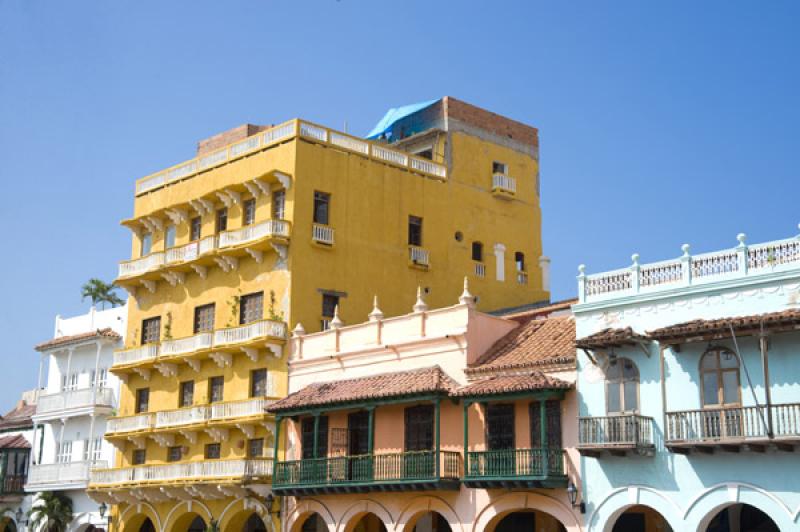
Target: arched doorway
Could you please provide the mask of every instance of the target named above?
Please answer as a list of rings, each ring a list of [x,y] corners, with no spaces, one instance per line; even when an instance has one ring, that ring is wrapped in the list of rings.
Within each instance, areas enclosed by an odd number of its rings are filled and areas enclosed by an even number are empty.
[[[139,532],[155,532],[155,528],[150,518],[145,518],[144,522],[140,525],[139,530]]]
[[[17,532],[17,527],[15,522],[11,518],[7,517],[3,517],[0,521],[0,532]]]
[[[244,524],[242,528],[242,532],[266,532],[266,526],[263,520],[254,512],[249,517]]]
[[[311,513],[303,522],[300,529],[301,532],[327,532],[328,528],[325,522],[321,516],[317,513]]]
[[[637,505],[629,508],[617,518],[613,527],[612,532],[672,532],[672,529],[664,517],[656,511],[649,507],[641,505]]]
[[[494,532],[565,532],[566,528],[554,517],[546,513],[533,510],[526,510],[524,511],[517,511],[506,514],[498,521],[494,528]]]
[[[775,523],[767,514],[755,507],[747,504],[735,504],[721,510],[711,521],[705,532],[780,532],[778,527]]]
[[[352,532],[388,532],[384,524],[378,516],[372,513],[367,513],[360,518],[352,529]]]
[[[417,519],[411,532],[452,532],[450,525],[444,517],[437,512],[426,512]]]
[[[188,528],[188,532],[206,532],[207,527],[205,522],[200,516],[196,516],[191,522]]]

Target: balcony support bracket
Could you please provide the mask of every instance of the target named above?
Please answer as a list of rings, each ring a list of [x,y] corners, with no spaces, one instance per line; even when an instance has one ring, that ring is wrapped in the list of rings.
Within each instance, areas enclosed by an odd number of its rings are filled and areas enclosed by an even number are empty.
[[[150,380],[151,373],[149,369],[143,368],[135,367],[131,369],[136,373],[143,379],[146,381]]]
[[[231,353],[219,352],[213,352],[209,355],[215,363],[221,368],[230,367],[232,363],[232,357]]]
[[[253,362],[257,362],[259,357],[259,350],[255,348],[249,347],[241,347],[241,349],[249,359]]]
[[[179,433],[188,441],[192,444],[196,444],[197,442],[197,431],[185,430],[180,430]]]
[[[245,248],[245,250],[255,261],[255,262],[260,264],[263,260],[263,253],[262,251],[250,248]]]
[[[191,264],[190,266],[201,278],[202,279],[206,279],[207,275],[207,267],[195,264]]]

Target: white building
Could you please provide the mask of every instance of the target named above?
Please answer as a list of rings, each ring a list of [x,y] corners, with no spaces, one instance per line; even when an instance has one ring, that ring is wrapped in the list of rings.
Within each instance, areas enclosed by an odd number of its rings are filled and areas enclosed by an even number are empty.
[[[118,378],[108,371],[112,363],[114,350],[123,346],[127,315],[127,306],[98,311],[93,307],[88,314],[66,319],[56,316],[54,338],[35,347],[41,354],[39,377],[40,394],[33,420],[35,428],[31,468],[25,490],[30,493],[49,491],[61,491],[72,500],[74,519],[69,531],[85,530],[91,527],[104,529],[106,524],[99,512],[98,504],[86,495],[90,469],[113,466],[115,450],[104,438],[107,417],[114,414],[118,404],[120,385]]]
[[[36,390],[23,393],[21,399],[13,409],[0,417],[0,532],[17,532],[23,528],[32,502],[32,496],[25,493],[24,488],[27,479],[33,433],[33,423],[31,417],[35,410]]]

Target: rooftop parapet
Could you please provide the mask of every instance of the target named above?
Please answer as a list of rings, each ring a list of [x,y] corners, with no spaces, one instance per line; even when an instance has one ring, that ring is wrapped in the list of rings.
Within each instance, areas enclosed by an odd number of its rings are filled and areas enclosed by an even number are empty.
[[[644,294],[662,293],[686,287],[711,284],[737,279],[764,277],[769,274],[800,270],[800,235],[792,238],[751,245],[746,244],[746,235],[742,233],[736,236],[739,243],[736,247],[704,254],[691,255],[689,243],[682,246],[683,255],[675,259],[645,264],[640,264],[638,254],[632,254],[632,263],[629,267],[601,273],[586,275],[584,265],[579,265],[578,286],[579,304],[609,301]]]

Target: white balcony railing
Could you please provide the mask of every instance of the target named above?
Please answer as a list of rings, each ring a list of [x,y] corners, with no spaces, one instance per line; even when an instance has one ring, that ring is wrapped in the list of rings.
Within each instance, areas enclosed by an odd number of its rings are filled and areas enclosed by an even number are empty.
[[[194,260],[199,256],[199,241],[194,241],[182,246],[174,247],[167,250],[165,262],[168,264],[186,262]]]
[[[329,226],[315,223],[312,227],[312,240],[316,242],[328,245],[334,245],[334,229]]]
[[[125,277],[139,275],[160,267],[164,265],[165,261],[165,252],[154,252],[140,258],[122,262],[119,264],[118,277]]]
[[[159,428],[179,426],[206,422],[209,416],[209,406],[197,406],[193,407],[185,408],[174,410],[156,412],[155,426]]]
[[[270,237],[289,237],[289,226],[288,222],[281,220],[267,220],[260,223],[234,230],[224,232],[219,235],[219,248],[223,248],[247,243]]]
[[[90,469],[95,468],[108,468],[107,461],[79,461],[77,462],[46,464],[36,464],[31,466],[27,481],[26,488],[31,491],[47,488],[47,486],[66,484],[84,484],[88,483],[90,476]]]
[[[160,465],[148,465],[124,468],[106,469],[96,469],[91,471],[90,478],[90,484],[94,486],[101,486],[139,482],[182,481],[194,482],[222,478],[242,478],[268,476],[272,474],[273,463],[271,458],[254,459],[210,460]]]
[[[159,344],[145,344],[147,345],[127,349],[115,352],[113,358],[113,365],[122,365],[140,362],[154,359],[158,356],[159,350]]]
[[[409,246],[409,260],[414,264],[424,266],[429,266],[429,250],[416,246]]]
[[[213,333],[209,332],[204,332],[189,337],[177,339],[167,340],[161,343],[160,348],[160,356],[170,356],[184,354],[210,348],[213,340]]]
[[[745,235],[740,234],[738,247],[699,255],[690,255],[688,244],[683,246],[683,256],[675,259],[640,265],[638,255],[633,256],[633,264],[629,267],[597,274],[586,275],[584,266],[579,267],[579,297],[581,302],[605,300],[641,293],[649,293],[686,286],[705,284],[726,280],[800,269],[800,236],[793,238],[749,246],[745,242]]]
[[[486,265],[483,263],[479,262],[475,262],[474,265],[474,271],[476,276],[480,278],[484,278],[486,274]]]
[[[132,416],[120,417],[112,417],[107,419],[106,430],[106,434],[117,433],[125,433],[151,429],[154,425],[154,414],[146,413]]]
[[[282,338],[286,338],[286,326],[284,322],[269,320],[263,320],[236,327],[218,330],[214,334],[214,345],[218,346],[230,344],[234,344],[251,341],[257,338],[267,337]]]
[[[108,406],[114,406],[114,394],[112,388],[84,388],[43,395],[38,396],[36,414],[38,415],[52,413],[73,409],[88,407],[99,405]]]
[[[524,271],[517,270],[516,275],[516,279],[518,284],[523,285],[527,285],[528,283],[528,273]]]
[[[267,406],[273,402],[264,398],[257,398],[243,401],[223,402],[212,404],[210,418],[212,420],[220,420],[261,415],[265,415]]]
[[[498,190],[515,194],[516,192],[516,179],[507,175],[503,174],[493,174],[492,181],[492,186],[493,190]]]

